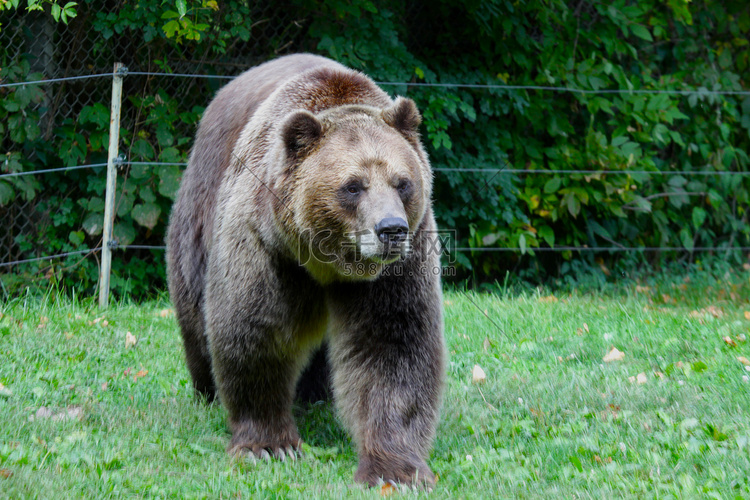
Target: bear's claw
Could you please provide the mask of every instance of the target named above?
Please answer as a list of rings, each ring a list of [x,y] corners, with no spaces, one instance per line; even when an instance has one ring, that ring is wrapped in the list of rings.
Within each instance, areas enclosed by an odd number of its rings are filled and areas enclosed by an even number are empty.
[[[271,445],[265,445],[245,443],[232,446],[228,451],[230,455],[240,458],[248,459],[253,462],[259,459],[269,461],[272,459],[277,459],[285,462],[287,458],[294,462],[300,453],[301,440],[294,444],[290,443],[282,443]]]

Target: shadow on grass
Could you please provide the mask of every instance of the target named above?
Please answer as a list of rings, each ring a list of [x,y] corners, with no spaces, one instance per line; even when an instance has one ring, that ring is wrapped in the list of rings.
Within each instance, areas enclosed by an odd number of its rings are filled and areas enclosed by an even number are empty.
[[[337,418],[334,403],[330,400],[312,403],[295,404],[294,414],[300,436],[303,442],[315,447],[326,448],[337,447],[342,451],[349,447],[350,438]]]

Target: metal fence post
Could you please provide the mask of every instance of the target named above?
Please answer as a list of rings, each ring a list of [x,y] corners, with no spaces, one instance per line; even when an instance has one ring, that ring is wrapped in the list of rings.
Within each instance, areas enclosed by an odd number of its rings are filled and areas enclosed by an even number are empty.
[[[99,280],[99,306],[105,309],[108,305],[111,263],[111,252],[113,245],[112,233],[115,212],[114,208],[116,181],[116,170],[115,166],[119,152],[119,140],[120,118],[122,87],[123,79],[128,70],[123,64],[118,62],[114,64],[113,76],[108,157],[104,220],[103,225],[103,233],[102,256]]]

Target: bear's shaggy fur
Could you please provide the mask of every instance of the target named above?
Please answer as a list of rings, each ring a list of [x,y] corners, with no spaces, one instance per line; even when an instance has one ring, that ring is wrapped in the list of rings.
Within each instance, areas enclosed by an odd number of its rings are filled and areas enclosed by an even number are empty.
[[[203,116],[170,220],[167,260],[170,292],[183,336],[187,362],[197,392],[212,400],[217,394],[228,412],[231,431],[230,453],[293,458],[301,442],[291,412],[296,383],[314,351],[326,340],[335,401],[358,449],[359,465],[354,479],[373,485],[382,480],[434,484],[434,476],[426,462],[438,419],[445,363],[438,250],[434,242],[436,227],[431,206],[432,172],[417,133],[421,118],[411,99],[392,99],[365,76],[325,58],[306,54],[283,57],[247,71],[221,90]]]

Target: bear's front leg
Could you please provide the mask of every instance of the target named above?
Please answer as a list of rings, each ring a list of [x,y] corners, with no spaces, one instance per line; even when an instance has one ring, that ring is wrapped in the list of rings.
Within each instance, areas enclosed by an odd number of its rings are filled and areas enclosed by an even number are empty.
[[[419,483],[429,486],[434,485],[435,477],[426,462],[437,425],[444,374],[445,354],[441,309],[441,293],[438,278],[432,274],[408,276],[408,269],[417,266],[413,263],[396,263],[390,270],[402,265],[406,273],[387,273],[373,282],[341,284],[332,287],[329,297],[334,324],[329,343],[333,371],[334,395],[342,417],[353,433],[358,448],[359,464],[354,480],[374,486],[381,480],[410,484]],[[428,258],[435,266],[437,261]]]
[[[222,254],[222,250],[230,245],[223,244],[215,248],[210,260],[204,308],[207,335],[216,385],[221,403],[227,410],[232,437],[228,449],[230,454],[239,455],[249,453],[259,458],[275,457],[280,459],[295,457],[300,444],[300,438],[291,411],[296,380],[310,348],[298,345],[294,332],[298,316],[315,317],[315,313],[301,301],[284,293],[289,287],[283,275],[268,264],[259,246],[252,246],[252,241],[248,236],[243,246],[235,245],[231,258]],[[297,288],[309,294],[306,287],[298,284]]]
[[[280,353],[273,344],[274,334],[240,311],[235,311],[230,321],[214,321],[209,331],[214,373],[221,402],[227,409],[230,428],[232,435],[227,451],[234,456],[249,453],[259,458],[294,458],[300,445],[300,438],[291,411],[296,376],[299,372],[299,361],[296,356],[290,358]]]
[[[289,377],[298,371],[294,364],[277,359],[260,357],[250,361],[245,361],[240,369],[231,362],[228,369],[226,363],[219,362],[216,375],[220,389],[221,400],[228,410],[230,427],[232,435],[227,451],[232,455],[238,456],[249,453],[258,458],[295,458],[301,442],[291,411],[293,397],[294,379]]]

